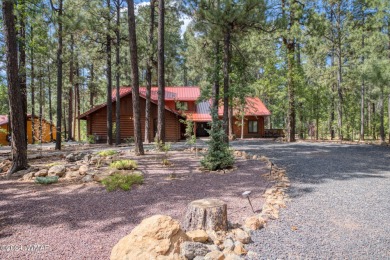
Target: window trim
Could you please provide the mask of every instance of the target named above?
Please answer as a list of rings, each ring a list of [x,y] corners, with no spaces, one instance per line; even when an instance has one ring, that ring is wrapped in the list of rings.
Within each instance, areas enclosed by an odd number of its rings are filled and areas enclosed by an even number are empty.
[[[248,120],[248,134],[255,134],[259,132],[259,129],[258,124],[259,126],[258,120]],[[256,123],[256,131],[253,131],[253,125],[254,125],[253,123]],[[251,128],[250,126],[252,122],[252,131],[251,132]]]
[[[175,108],[177,110],[189,111],[188,110],[188,101],[178,101],[177,103],[176,101]],[[178,105],[179,103],[182,108],[185,106],[185,109],[179,109]]]

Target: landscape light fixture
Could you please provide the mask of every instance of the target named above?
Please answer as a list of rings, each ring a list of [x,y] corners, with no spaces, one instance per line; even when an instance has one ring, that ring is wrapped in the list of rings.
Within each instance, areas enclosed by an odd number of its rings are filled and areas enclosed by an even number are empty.
[[[272,172],[272,167],[275,165],[270,161],[270,176]]]
[[[253,212],[254,214],[255,212],[253,208],[252,203],[251,203],[249,195],[251,194],[251,191],[246,191],[242,193],[242,196],[245,198],[247,198]]]

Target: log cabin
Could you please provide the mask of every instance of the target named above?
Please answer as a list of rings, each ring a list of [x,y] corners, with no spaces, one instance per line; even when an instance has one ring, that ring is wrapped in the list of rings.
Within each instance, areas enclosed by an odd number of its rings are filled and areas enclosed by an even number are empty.
[[[194,131],[197,137],[203,137],[208,136],[208,124],[211,120],[210,109],[211,101],[198,101],[201,94],[200,88],[195,86],[193,87],[165,87],[165,101],[166,141],[175,142],[184,139],[185,125],[179,119],[188,119],[194,122]],[[233,110],[234,116],[233,132],[236,137],[241,137],[241,127],[240,123],[243,122],[244,138],[258,138],[264,136],[264,118],[272,114],[258,97],[247,97],[244,113],[240,112],[237,108]],[[107,139],[107,104],[103,103],[87,111],[79,116],[79,119],[87,121],[87,134],[95,136],[95,140],[103,142]],[[120,120],[121,126],[120,131],[121,139],[125,139],[134,136],[132,104],[132,94],[131,87],[120,87]],[[151,92],[151,114],[150,123],[149,140],[153,140],[157,130],[157,111],[158,91],[157,87],[152,87]],[[141,127],[142,137],[144,140],[145,130],[146,87],[140,87],[140,95]],[[115,120],[116,102],[116,90],[112,91],[112,102],[113,120]],[[218,111],[219,118],[222,118],[224,108],[220,107]],[[244,114],[244,120],[240,120],[239,114]]]
[[[36,143],[40,142],[41,137],[42,139],[42,143],[46,143],[51,141],[51,137],[50,133],[52,130],[52,135],[55,139],[56,133],[56,127],[52,124],[46,120],[42,118],[42,122],[39,117],[34,117],[34,134]],[[10,128],[9,119],[8,115],[0,115],[0,145],[9,145],[9,136]],[[33,134],[32,127],[32,116],[28,114],[27,119],[27,134],[28,144],[32,144],[32,138]],[[40,129],[40,120],[42,123],[42,136]]]

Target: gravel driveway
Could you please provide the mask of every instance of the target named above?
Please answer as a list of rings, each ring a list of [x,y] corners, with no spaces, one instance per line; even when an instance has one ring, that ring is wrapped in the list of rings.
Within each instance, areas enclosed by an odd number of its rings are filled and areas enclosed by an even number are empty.
[[[233,142],[234,148],[267,156],[279,166],[286,168],[292,185],[289,191],[292,201],[281,212],[279,220],[272,221],[267,228],[256,232],[253,237],[254,242],[249,249],[256,251],[262,259],[390,259],[390,148],[366,145],[350,145],[323,143],[301,143],[289,144],[255,140]]]

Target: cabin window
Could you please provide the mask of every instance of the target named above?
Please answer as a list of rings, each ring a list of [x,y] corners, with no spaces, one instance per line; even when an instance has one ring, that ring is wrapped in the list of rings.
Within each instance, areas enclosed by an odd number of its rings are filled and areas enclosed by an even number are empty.
[[[188,109],[188,102],[176,102],[176,110],[180,110],[187,111]]]
[[[248,121],[248,133],[258,133],[258,121]]]

